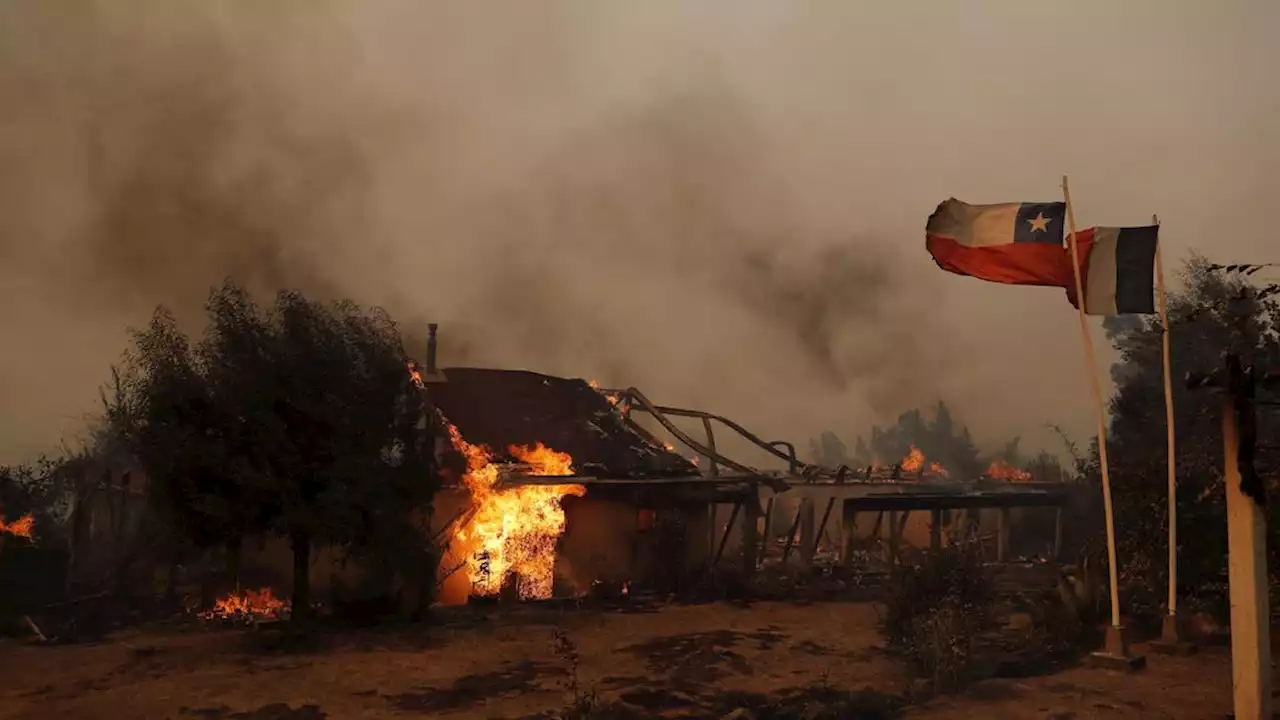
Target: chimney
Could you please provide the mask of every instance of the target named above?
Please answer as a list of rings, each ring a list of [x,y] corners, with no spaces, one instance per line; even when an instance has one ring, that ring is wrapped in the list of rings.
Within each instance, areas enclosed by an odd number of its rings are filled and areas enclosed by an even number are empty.
[[[428,335],[426,365],[426,374],[433,377],[436,373],[437,349],[437,336],[438,324],[432,323],[428,325]]]

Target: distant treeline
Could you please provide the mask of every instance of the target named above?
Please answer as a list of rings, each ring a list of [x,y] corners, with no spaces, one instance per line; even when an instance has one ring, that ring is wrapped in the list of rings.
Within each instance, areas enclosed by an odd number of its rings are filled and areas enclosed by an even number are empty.
[[[854,467],[896,464],[908,456],[914,447],[922,453],[926,462],[939,464],[952,478],[971,479],[983,475],[995,464],[1026,471],[1033,479],[1043,481],[1060,481],[1064,475],[1063,468],[1057,457],[1043,450],[1034,456],[1025,456],[1020,450],[1020,437],[1015,437],[1005,443],[997,453],[985,454],[978,449],[967,427],[956,422],[947,405],[941,401],[928,413],[917,408],[900,414],[894,426],[872,426],[869,436],[858,435],[852,449],[833,431],[827,430],[810,442],[810,455],[815,462],[828,467],[847,465]]]

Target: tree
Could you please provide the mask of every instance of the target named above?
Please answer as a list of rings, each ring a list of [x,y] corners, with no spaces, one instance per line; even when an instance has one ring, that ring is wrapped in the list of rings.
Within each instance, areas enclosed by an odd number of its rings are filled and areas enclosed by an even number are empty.
[[[149,475],[157,507],[185,541],[201,549],[224,543],[234,551],[245,534],[269,532],[289,539],[293,553],[293,616],[303,619],[310,610],[309,564],[314,547],[333,543],[367,555],[378,544],[425,549],[427,540],[414,525],[413,511],[428,512],[436,485],[429,432],[422,432],[423,411],[406,369],[407,361],[396,326],[382,310],[364,311],[349,302],[324,304],[291,292],[280,293],[271,309],[260,309],[245,291],[229,281],[212,293],[207,306],[208,328],[194,348],[165,309],[158,309],[148,329],[135,334],[120,398],[109,404],[108,418]],[[405,541],[416,532],[417,543]]]
[[[810,451],[818,464],[827,467],[837,467],[851,463],[847,453],[847,448],[843,441],[834,433],[828,430],[823,432],[818,440],[810,442]]]
[[[1225,350],[1240,352],[1243,362],[1274,368],[1280,359],[1280,344],[1275,336],[1277,307],[1269,300],[1258,300],[1241,277],[1218,273],[1200,256],[1188,260],[1180,272],[1182,289],[1168,295],[1177,452],[1179,551],[1179,579],[1187,588],[1205,588],[1220,582],[1226,559],[1225,502],[1221,484],[1221,400],[1211,392],[1188,392],[1179,380],[1188,372],[1216,369]],[[1161,340],[1162,330],[1156,318],[1109,320],[1105,327],[1121,357],[1111,371],[1117,388],[1110,402],[1109,456],[1122,587],[1132,608],[1153,609],[1163,601],[1167,578],[1167,457]],[[1096,440],[1083,468],[1094,483],[1100,482]],[[1261,445],[1276,443],[1275,423],[1260,422]],[[1274,521],[1268,524],[1274,533],[1280,524]]]

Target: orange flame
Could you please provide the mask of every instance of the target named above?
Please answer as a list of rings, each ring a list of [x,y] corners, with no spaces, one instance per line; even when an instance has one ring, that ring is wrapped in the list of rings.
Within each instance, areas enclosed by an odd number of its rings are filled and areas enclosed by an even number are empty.
[[[997,460],[989,465],[985,473],[989,477],[993,479],[1014,482],[1025,482],[1033,480],[1033,475],[1028,471],[1018,468],[1012,466],[1003,460]]]
[[[0,532],[5,533],[19,537],[29,538],[33,538],[34,518],[30,513],[19,518],[11,523],[6,523],[0,516]]]
[[[615,393],[607,393],[602,391],[600,385],[596,380],[593,379],[588,381],[589,387],[603,395],[611,405],[617,406],[620,401],[619,395]]]
[[[903,458],[900,464],[901,469],[906,472],[914,472],[918,471],[923,467],[925,460],[923,452],[916,447],[912,446],[907,456]]]
[[[417,389],[425,389],[425,383],[418,367],[416,363],[409,361],[407,365],[410,377],[412,382]]]
[[[903,458],[899,464],[902,471],[908,473],[914,473],[919,471],[926,465],[926,459],[922,451],[915,446],[912,446],[907,456]],[[948,472],[941,464],[934,462],[928,462],[928,471],[936,475],[943,477],[950,477]]]
[[[238,616],[260,618],[279,618],[289,610],[289,603],[277,598],[269,587],[256,590],[252,589],[230,594],[218,600],[211,610],[201,613],[201,618],[208,619]]]
[[[483,446],[469,444],[454,425],[447,427],[453,447],[467,459],[467,470],[463,480],[477,510],[454,538],[469,552],[466,567],[474,594],[482,596],[495,595],[500,591],[505,577],[511,572],[517,575],[521,599],[543,599],[551,597],[554,579],[556,541],[566,527],[561,500],[565,495],[583,496],[587,490],[579,484],[531,485],[497,489],[499,466],[493,462],[489,450]],[[534,447],[514,446],[507,448],[511,455],[527,466],[528,474],[539,476],[566,476],[574,474],[571,456],[537,443]]]

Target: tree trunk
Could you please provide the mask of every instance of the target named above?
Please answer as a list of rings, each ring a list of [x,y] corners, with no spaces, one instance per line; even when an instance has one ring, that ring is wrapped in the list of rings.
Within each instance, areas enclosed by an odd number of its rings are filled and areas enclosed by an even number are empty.
[[[290,539],[293,553],[293,586],[291,606],[291,617],[295,622],[304,620],[310,615],[310,588],[309,577],[311,546],[311,539],[308,533],[302,532],[295,532]]]
[[[240,576],[242,562],[242,557],[243,537],[237,533],[233,538],[228,540],[225,547],[226,555],[226,568],[234,591],[238,593],[241,589]]]

